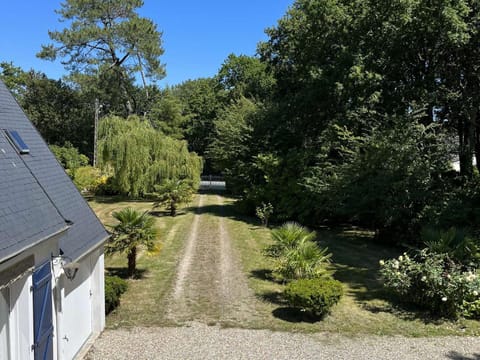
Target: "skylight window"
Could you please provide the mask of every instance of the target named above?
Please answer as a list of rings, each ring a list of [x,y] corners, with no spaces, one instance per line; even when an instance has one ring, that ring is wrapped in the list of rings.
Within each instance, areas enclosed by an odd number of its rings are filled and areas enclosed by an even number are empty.
[[[12,143],[17,149],[20,154],[29,154],[30,150],[26,143],[23,140],[18,132],[14,130],[5,130],[5,132]]]

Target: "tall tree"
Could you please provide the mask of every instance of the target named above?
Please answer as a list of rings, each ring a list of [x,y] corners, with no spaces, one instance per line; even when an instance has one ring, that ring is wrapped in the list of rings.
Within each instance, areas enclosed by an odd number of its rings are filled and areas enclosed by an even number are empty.
[[[267,65],[259,60],[259,58],[242,55],[238,56],[231,53],[222,65],[216,77],[221,87],[226,93],[229,99],[237,100],[242,96],[251,99],[262,100],[270,96],[275,82],[274,78],[267,71]]]
[[[183,115],[183,110],[181,100],[177,97],[173,95],[171,90],[167,88],[160,93],[157,97],[157,100],[153,103],[149,112],[148,113],[148,117],[155,128],[159,129],[161,131],[166,135],[178,139],[184,139],[184,131],[183,127],[188,118],[188,116]]]
[[[82,153],[91,156],[93,152],[93,100],[73,87],[65,81],[49,79],[45,74],[34,70],[26,71],[9,63],[0,63],[0,77],[14,94],[18,102],[47,142],[51,145],[62,146],[66,144],[72,145]]]
[[[184,138],[188,141],[189,150],[195,152],[203,157],[212,139],[214,128],[213,122],[217,116],[218,111],[222,108],[223,104],[222,94],[219,93],[217,83],[214,78],[202,78],[194,80],[190,80],[176,86],[172,90],[172,94],[179,99],[182,105],[182,114],[184,118],[183,126],[184,130]],[[212,170],[211,165],[207,159],[204,168],[208,174]]]
[[[148,79],[154,80],[162,78],[166,72],[160,61],[160,57],[164,51],[162,47],[161,34],[151,20],[139,16],[136,10],[143,5],[143,0],[119,0],[101,1],[65,0],[57,12],[60,16],[60,21],[65,22],[70,26],[60,31],[49,31],[49,36],[55,43],[42,46],[42,50],[37,55],[42,58],[52,60],[61,57],[66,68],[73,73],[85,73],[90,75],[99,76],[106,72],[110,72],[117,81],[124,94],[125,103],[129,113],[133,113],[134,109],[131,100],[128,85],[132,75],[138,73],[145,87]]]
[[[155,186],[169,179],[189,180],[195,189],[199,184],[202,167],[202,159],[194,153],[189,153],[185,142],[173,139],[154,129],[149,122],[136,116],[132,116],[127,119],[114,116],[102,118],[99,131],[99,159],[100,166],[106,169],[113,169],[114,182],[121,193],[134,197],[155,192]]]

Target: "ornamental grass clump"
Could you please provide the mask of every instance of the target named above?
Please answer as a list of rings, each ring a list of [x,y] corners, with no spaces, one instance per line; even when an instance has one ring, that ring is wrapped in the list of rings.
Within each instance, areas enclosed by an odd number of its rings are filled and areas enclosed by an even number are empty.
[[[448,254],[431,253],[428,249],[424,249],[412,258],[405,253],[397,258],[380,262],[381,268],[380,272],[384,280],[385,287],[394,293],[403,301],[414,304],[429,311],[435,315],[451,318],[465,317],[470,318],[480,318],[480,278],[475,269],[468,269],[451,259]]]

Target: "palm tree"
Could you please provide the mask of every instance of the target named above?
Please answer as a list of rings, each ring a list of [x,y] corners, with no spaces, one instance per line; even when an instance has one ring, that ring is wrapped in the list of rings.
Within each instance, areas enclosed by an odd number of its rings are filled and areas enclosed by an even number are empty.
[[[115,219],[119,221],[118,225],[113,226],[113,235],[108,242],[105,249],[107,254],[118,252],[126,252],[128,261],[128,275],[133,278],[136,268],[137,246],[145,246],[150,251],[154,250],[155,246],[155,240],[157,236],[157,231],[154,218],[147,214],[138,211],[132,208],[125,208],[112,214]]]
[[[320,277],[328,274],[326,266],[330,261],[331,253],[328,253],[328,248],[320,248],[315,242],[302,240],[293,248],[288,250],[277,262],[277,271],[283,278],[288,280],[297,279],[308,279]]]
[[[283,256],[287,251],[296,247],[297,247],[300,242],[305,241],[313,241],[316,237],[315,232],[311,232],[307,229],[299,224],[294,222],[288,222],[275,229],[271,233],[272,239],[274,240],[274,244],[267,248],[267,254],[270,256],[275,258]]]
[[[185,180],[166,179],[161,186],[155,186],[156,194],[155,192],[156,201],[153,208],[163,205],[169,210],[171,216],[175,216],[179,204],[188,202],[191,200],[193,193],[193,188],[189,182]]]
[[[315,241],[316,233],[310,231],[304,227],[294,222],[289,222],[272,231],[272,238],[275,243],[266,249],[266,254],[271,257],[275,258],[276,266],[276,272],[286,280],[312,278],[318,277],[327,274],[326,266],[330,261],[331,253],[328,253],[328,248],[320,248]]]

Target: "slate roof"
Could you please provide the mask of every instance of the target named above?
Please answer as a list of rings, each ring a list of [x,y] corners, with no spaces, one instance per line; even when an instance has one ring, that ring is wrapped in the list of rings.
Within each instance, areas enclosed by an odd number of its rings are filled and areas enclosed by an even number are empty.
[[[80,194],[37,131],[16,102],[4,84],[0,80],[0,263],[21,250],[69,227],[60,237],[60,247],[66,255],[74,260],[106,239],[108,235],[98,219]],[[4,129],[16,130],[30,148],[30,154],[20,155],[7,139]]]

